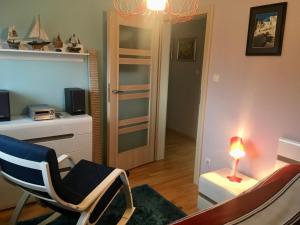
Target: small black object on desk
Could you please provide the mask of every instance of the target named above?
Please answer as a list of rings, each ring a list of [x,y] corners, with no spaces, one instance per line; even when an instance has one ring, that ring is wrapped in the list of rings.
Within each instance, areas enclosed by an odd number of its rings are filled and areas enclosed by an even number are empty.
[[[9,91],[5,90],[0,90],[0,122],[3,121],[10,121],[11,117],[10,112],[10,106]]]
[[[80,88],[65,88],[65,111],[70,114],[73,115],[81,115],[86,113],[85,94],[85,90]]]

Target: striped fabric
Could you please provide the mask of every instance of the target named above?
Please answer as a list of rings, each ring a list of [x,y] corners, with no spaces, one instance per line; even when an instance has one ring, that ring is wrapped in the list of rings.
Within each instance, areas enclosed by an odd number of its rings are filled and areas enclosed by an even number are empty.
[[[236,198],[232,200],[208,210],[183,219],[172,224],[181,225],[236,225],[285,225],[300,224],[300,164],[293,164],[285,167],[279,170],[249,191],[244,193]]]

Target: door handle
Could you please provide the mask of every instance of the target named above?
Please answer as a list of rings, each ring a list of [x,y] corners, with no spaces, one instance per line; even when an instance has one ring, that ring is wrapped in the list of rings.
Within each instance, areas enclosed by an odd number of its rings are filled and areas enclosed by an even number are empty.
[[[118,94],[123,93],[126,91],[116,90],[112,90],[113,95],[114,94]]]

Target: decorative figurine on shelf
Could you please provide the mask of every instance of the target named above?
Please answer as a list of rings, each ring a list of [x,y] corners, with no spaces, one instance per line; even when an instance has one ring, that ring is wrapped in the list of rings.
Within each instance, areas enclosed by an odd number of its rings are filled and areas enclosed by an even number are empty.
[[[35,23],[32,30],[31,31],[29,37],[30,39],[34,39],[31,41],[27,43],[31,46],[32,46],[32,49],[35,50],[43,50],[43,49],[46,45],[50,44],[49,39],[44,29],[42,28],[40,20],[40,16],[38,15],[36,18]]]
[[[79,39],[77,38],[75,34],[73,34],[69,39],[68,43],[68,47],[67,48],[69,52],[78,53],[79,53],[82,48],[82,46]]]
[[[7,42],[9,46],[10,49],[19,49],[21,41],[18,39],[18,35],[16,30],[15,27],[16,26],[11,26],[10,28],[9,26],[8,35]]]
[[[62,52],[63,44],[63,43],[61,39],[59,32],[56,38],[55,37],[53,44],[55,48],[55,51],[58,52]]]

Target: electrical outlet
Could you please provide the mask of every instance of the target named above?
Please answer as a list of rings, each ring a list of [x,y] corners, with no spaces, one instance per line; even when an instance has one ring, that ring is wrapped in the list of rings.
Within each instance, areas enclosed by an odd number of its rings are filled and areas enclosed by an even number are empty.
[[[209,158],[205,158],[205,160],[206,168],[209,169],[211,168],[211,159]]]
[[[217,83],[220,82],[220,74],[213,74],[213,81]]]

